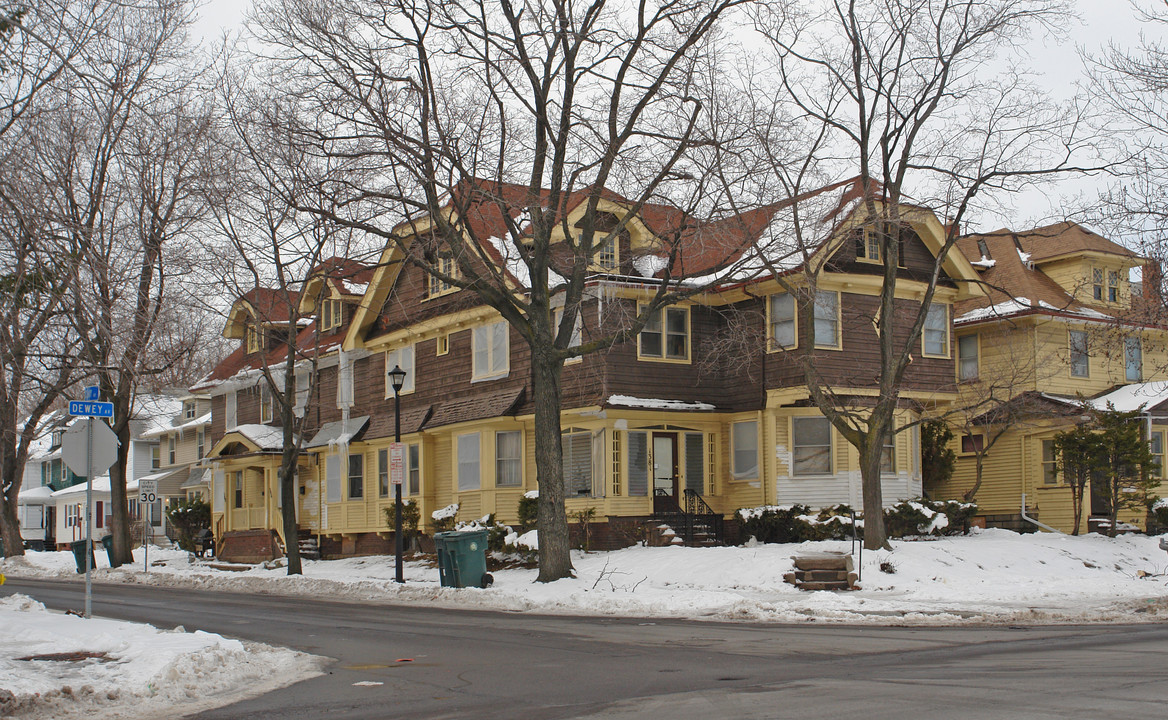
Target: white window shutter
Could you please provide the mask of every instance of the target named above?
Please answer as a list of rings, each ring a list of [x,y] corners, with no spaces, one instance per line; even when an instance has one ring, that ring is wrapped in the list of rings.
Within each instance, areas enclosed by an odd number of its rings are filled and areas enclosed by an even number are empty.
[[[340,473],[341,459],[339,454],[333,454],[328,457],[326,463],[326,502],[331,503],[337,503],[341,502],[341,482]]]

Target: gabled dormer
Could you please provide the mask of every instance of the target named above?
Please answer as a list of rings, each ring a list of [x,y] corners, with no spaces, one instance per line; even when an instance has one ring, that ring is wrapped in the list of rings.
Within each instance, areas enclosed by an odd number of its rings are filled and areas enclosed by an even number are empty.
[[[325,336],[337,333],[348,327],[367,291],[375,269],[355,261],[337,257],[332,257],[320,263],[309,275],[299,296],[298,310],[303,317],[314,317],[319,334]]]
[[[303,323],[294,312],[300,296],[297,292],[263,288],[255,288],[239,298],[233,305],[223,331],[224,338],[239,340],[243,351],[248,354],[257,354],[278,346],[287,341],[289,319],[295,319],[298,327]]]
[[[1016,249],[1023,261],[1044,274],[1056,283],[1077,302],[1105,309],[1122,309],[1131,307],[1131,291],[1129,275],[1132,268],[1142,264],[1142,260],[1133,252],[1073,222],[1064,222],[1014,235]]]

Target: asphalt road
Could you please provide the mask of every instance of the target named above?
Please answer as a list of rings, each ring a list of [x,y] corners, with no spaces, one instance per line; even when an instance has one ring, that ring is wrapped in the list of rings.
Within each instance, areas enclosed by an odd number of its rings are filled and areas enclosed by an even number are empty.
[[[284,646],[335,659],[325,675],[267,695],[199,715],[201,720],[251,718],[524,718],[696,718],[850,718],[901,720],[915,718],[1156,719],[1168,717],[1168,627],[1162,625],[960,628],[901,628],[810,625],[773,625],[557,616],[449,610],[102,584],[95,589],[93,608],[96,615],[197,629]],[[54,608],[80,608],[82,587],[78,582],[10,579],[0,594],[25,593]],[[383,685],[353,686],[363,680]]]

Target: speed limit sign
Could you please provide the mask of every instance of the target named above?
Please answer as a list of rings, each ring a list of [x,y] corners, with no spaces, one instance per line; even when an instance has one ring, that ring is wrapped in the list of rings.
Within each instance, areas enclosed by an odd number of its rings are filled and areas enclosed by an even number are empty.
[[[139,501],[143,503],[154,503],[157,499],[157,480],[139,480]]]

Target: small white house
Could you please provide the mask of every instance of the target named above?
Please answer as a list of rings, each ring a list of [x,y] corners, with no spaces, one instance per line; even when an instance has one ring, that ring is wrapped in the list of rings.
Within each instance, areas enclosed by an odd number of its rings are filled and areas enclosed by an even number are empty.
[[[52,489],[46,486],[40,487],[25,487],[18,493],[17,510],[22,540],[28,548],[35,550],[45,550],[47,541],[52,538],[53,506]]]
[[[78,484],[52,493],[55,521],[55,541],[59,547],[66,546],[71,542],[84,539],[86,483],[82,482]],[[107,473],[93,480],[92,500],[93,524],[90,537],[94,540],[99,540],[110,533],[109,527],[111,516],[111,492],[110,479]],[[137,493],[137,480],[127,482],[127,493],[132,499]],[[135,500],[131,505],[137,505]]]

